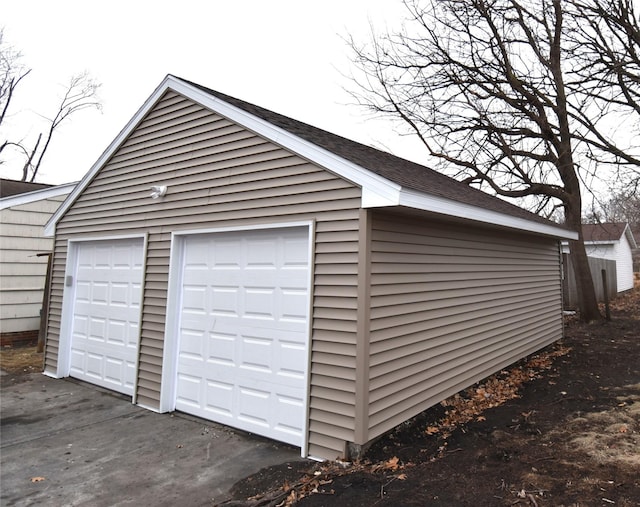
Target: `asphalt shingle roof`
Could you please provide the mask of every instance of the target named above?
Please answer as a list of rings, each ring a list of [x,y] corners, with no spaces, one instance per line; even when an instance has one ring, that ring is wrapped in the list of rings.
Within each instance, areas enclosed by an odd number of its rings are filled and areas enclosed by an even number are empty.
[[[0,179],[0,198],[12,196],[52,187],[54,185],[47,184],[26,182],[7,179]]]
[[[598,224],[584,224],[582,225],[584,241],[615,241],[620,239],[624,232],[627,225],[626,223],[602,223]]]

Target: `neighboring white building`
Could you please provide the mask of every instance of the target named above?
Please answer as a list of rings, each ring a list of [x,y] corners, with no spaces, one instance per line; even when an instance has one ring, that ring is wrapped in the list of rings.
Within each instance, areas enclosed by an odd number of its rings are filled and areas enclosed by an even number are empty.
[[[53,238],[45,237],[43,227],[74,187],[75,183],[53,186],[0,179],[0,202],[0,336],[4,338],[15,333],[34,333],[35,338],[40,326],[40,311],[42,307],[48,256],[37,256],[37,254],[51,252],[53,248]]]
[[[599,224],[583,224],[583,232],[586,251],[589,257],[616,260],[617,292],[620,293],[634,288],[634,280],[632,250],[638,247],[630,228],[627,223],[603,223]],[[569,253],[568,243],[563,242],[563,253]]]

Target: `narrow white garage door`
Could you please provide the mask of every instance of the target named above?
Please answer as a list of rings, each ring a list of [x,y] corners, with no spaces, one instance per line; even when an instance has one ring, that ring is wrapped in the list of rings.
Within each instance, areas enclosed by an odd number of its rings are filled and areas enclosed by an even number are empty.
[[[77,260],[72,278],[67,281],[75,286],[73,306],[70,359],[70,375],[77,378],[123,393],[133,395],[136,361],[138,346],[143,257],[143,238],[75,243]]]
[[[298,446],[302,445],[305,416],[309,290],[309,243],[307,226],[287,228],[215,233],[188,237],[184,243],[181,294],[176,409]]]

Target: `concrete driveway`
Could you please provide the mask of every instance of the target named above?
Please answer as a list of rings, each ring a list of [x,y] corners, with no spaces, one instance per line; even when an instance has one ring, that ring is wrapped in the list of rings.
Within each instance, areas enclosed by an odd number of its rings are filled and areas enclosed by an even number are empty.
[[[158,414],[132,405],[129,399],[99,388],[70,380],[55,380],[40,374],[31,374],[28,381],[3,388],[0,394],[1,448],[0,460],[1,506],[25,506],[29,505],[66,506],[162,505],[209,506],[225,500],[227,492],[235,482],[268,466],[300,460],[301,450],[188,416],[175,414]]]

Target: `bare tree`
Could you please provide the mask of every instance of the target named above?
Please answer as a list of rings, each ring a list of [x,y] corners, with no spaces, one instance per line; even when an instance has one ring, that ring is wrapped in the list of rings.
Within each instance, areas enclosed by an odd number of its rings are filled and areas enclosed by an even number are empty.
[[[581,222],[582,201],[581,188],[595,177],[600,169],[581,154],[592,153],[597,161],[603,153],[614,154],[614,160],[637,165],[637,154],[623,152],[606,130],[614,106],[626,107],[619,93],[614,93],[618,103],[611,103],[606,81],[602,81],[598,93],[590,92],[594,78],[588,74],[588,54],[583,52],[581,37],[589,33],[580,17],[579,3],[594,6],[585,16],[589,23],[598,11],[597,0],[531,0],[404,0],[409,17],[400,31],[373,36],[368,45],[350,41],[360,74],[355,77],[357,101],[372,111],[399,119],[411,135],[417,135],[439,169],[465,182],[509,198],[527,199],[537,213],[549,213],[558,207],[562,208],[566,224],[579,233],[579,240],[570,242],[580,299],[581,318],[586,321],[601,319],[583,241]],[[637,83],[631,79],[626,82],[633,97],[637,97]],[[607,39],[617,49],[619,41]],[[624,51],[620,51],[620,57],[626,59]]]
[[[587,223],[616,222],[625,222],[630,224],[634,229],[640,226],[640,197],[635,193],[628,191],[623,191],[612,194],[606,202],[601,203],[598,209],[594,209],[587,213],[583,220]]]
[[[10,148],[21,154],[24,160],[22,171],[22,181],[34,181],[50,145],[54,134],[65,120],[78,111],[91,108],[101,109],[101,103],[97,96],[100,85],[92,79],[88,73],[84,72],[71,77],[65,87],[54,115],[50,117],[38,115],[46,121],[47,126],[44,132],[39,133],[35,141],[28,142],[24,139],[5,139],[0,142],[0,155],[5,149]],[[2,30],[0,33],[0,127],[4,122],[17,86],[32,71],[23,66],[20,61],[22,55],[11,47],[4,43]]]

